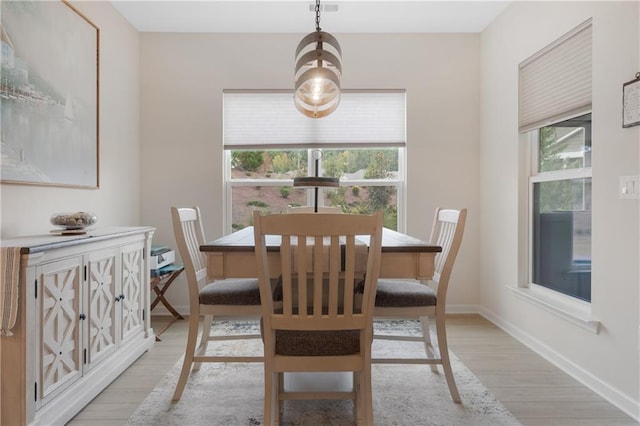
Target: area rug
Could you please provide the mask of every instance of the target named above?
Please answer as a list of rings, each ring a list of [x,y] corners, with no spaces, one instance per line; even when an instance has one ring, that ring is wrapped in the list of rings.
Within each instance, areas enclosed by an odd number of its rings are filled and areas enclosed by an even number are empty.
[[[421,425],[458,426],[521,425],[513,416],[452,353],[452,366],[462,401],[459,405],[452,401],[443,373],[433,373],[428,365],[394,365],[374,364],[372,368],[373,396],[375,425]],[[159,383],[128,420],[127,425],[183,425],[187,426],[262,425],[263,395],[263,364],[215,363],[203,364],[199,371],[192,371],[180,401],[173,404],[171,399],[180,371],[181,359]],[[283,417],[283,425],[354,425],[352,401],[285,401]],[[374,355],[379,357],[402,353],[409,356],[423,350],[420,344],[376,340],[373,347]],[[262,347],[260,340],[225,342],[216,352],[232,351],[247,354],[261,353]],[[398,328],[416,333],[419,328],[418,323],[413,321],[376,322],[376,333],[394,332]],[[249,332],[255,332],[254,325],[243,323],[225,323],[221,332],[242,328]]]

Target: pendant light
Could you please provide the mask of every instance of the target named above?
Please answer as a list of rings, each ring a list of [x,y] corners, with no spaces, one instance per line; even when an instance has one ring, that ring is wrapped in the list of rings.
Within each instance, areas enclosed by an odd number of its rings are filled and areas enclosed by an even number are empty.
[[[296,50],[295,82],[294,101],[297,109],[307,116],[313,118],[320,118],[329,115],[337,108],[340,101],[340,83],[342,70],[341,65],[341,48],[336,38],[330,34],[322,31],[320,27],[320,0],[316,0],[315,10],[316,14],[316,31],[305,36],[299,44]]]

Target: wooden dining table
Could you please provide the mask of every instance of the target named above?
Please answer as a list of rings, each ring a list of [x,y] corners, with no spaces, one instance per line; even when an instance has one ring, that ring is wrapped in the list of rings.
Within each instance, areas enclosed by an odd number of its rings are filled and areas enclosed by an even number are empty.
[[[424,281],[432,278],[434,269],[434,259],[436,254],[442,251],[441,247],[387,228],[383,228],[380,273],[380,278],[410,278]],[[258,273],[254,250],[254,236],[253,227],[247,227],[240,230],[199,246],[201,252],[207,254],[208,279],[213,280],[229,278],[247,278],[256,277]],[[277,237],[267,238],[267,249],[271,264],[269,269],[273,271],[275,278],[279,274],[278,261],[280,241]],[[359,241],[363,244],[368,244],[368,238],[360,236]]]

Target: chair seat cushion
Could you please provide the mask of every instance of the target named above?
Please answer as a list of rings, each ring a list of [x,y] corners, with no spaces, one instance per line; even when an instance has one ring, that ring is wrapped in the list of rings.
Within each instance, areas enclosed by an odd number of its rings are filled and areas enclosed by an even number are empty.
[[[260,305],[260,293],[257,279],[227,279],[212,282],[208,284],[199,291],[199,303],[205,305]]]
[[[288,330],[276,330],[276,346],[275,350],[276,354],[288,356],[337,356],[354,354],[359,353],[360,349],[359,341],[360,339],[360,334],[359,330],[336,330],[310,331]],[[260,331],[264,342],[264,321],[262,317],[260,320]]]
[[[276,330],[276,345],[275,352],[280,355],[295,356],[336,356],[354,354],[360,351],[359,338],[360,334],[358,330],[321,331]]]
[[[375,307],[408,307],[435,306],[437,303],[436,293],[430,286],[415,281],[384,279],[379,279],[378,282],[375,303]]]

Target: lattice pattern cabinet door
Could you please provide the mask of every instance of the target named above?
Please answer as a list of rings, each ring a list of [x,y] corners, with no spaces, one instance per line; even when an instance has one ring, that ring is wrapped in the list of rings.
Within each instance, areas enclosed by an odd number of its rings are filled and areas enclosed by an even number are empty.
[[[72,384],[82,375],[82,367],[81,350],[82,346],[81,321],[81,288],[83,265],[83,256],[77,256],[43,265],[38,268],[37,274],[40,293],[37,297],[40,328],[40,333],[37,350],[38,374],[36,378],[36,391],[38,395],[38,405],[42,405]]]
[[[147,282],[144,274],[149,272],[144,269],[143,254],[144,244],[133,244],[122,248],[121,255],[121,291],[119,297],[119,301],[121,305],[121,313],[120,317],[121,325],[121,338],[123,343],[139,333],[143,331],[143,322],[144,318],[143,301],[144,290],[143,285]]]
[[[87,321],[86,358],[87,368],[90,369],[103,359],[116,350],[116,326],[115,322],[116,296],[116,269],[117,249],[106,249],[89,254],[87,264],[88,269],[87,298],[86,308],[87,312]]]

